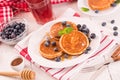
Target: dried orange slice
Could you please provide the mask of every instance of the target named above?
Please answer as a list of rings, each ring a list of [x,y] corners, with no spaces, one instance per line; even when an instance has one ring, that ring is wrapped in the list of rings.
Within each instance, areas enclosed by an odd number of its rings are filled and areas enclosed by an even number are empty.
[[[52,38],[50,38],[48,43],[46,45],[47,40],[43,40],[45,41],[41,42],[40,47],[40,54],[44,57],[48,59],[53,59],[62,55],[62,51],[59,45],[59,42]],[[53,43],[54,41],[54,45]]]
[[[62,35],[59,42],[60,46],[63,50],[64,51],[68,54],[71,55],[78,55],[83,53],[89,45],[89,41],[86,35],[83,33],[79,31],[75,30],[74,29],[71,33]]]
[[[109,8],[111,5],[115,0],[88,0],[88,3],[91,8],[91,9],[96,10],[103,10]]]
[[[63,24],[63,22],[58,22],[53,25],[52,26],[50,30],[50,36],[53,38],[59,38],[60,37],[58,33],[61,29],[62,30],[68,26],[72,27],[74,31],[75,30],[78,30],[76,24],[72,22],[68,21],[64,21],[67,23]]]

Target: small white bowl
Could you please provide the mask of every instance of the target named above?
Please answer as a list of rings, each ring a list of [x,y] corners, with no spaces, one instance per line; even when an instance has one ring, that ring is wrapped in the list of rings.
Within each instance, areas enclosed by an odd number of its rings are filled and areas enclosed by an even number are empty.
[[[15,56],[11,62],[11,64],[10,64],[13,69],[17,71],[20,71],[24,69],[25,65],[23,58],[19,56],[16,56],[16,58]]]

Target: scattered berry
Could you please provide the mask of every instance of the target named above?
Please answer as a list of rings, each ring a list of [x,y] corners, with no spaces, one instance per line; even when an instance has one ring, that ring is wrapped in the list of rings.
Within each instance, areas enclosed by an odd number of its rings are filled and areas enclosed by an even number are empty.
[[[100,25],[105,26],[106,26],[106,22],[104,22]]]
[[[114,24],[115,22],[115,20],[111,20],[111,24]]]
[[[95,13],[99,13],[99,10],[95,10]]]
[[[114,37],[115,36],[118,36],[118,32],[114,31],[116,32],[113,32]]]
[[[119,27],[115,26],[114,25],[113,30],[118,30],[118,28]]]

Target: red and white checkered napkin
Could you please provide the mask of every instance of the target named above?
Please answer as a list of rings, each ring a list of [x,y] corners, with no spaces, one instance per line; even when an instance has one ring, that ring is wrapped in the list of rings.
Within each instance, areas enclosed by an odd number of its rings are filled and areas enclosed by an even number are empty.
[[[75,65],[67,68],[63,68],[57,69],[53,68],[49,68],[39,65],[39,68],[46,72],[46,73],[50,74],[50,75],[58,80],[69,80],[73,77],[74,77],[75,74],[78,74],[81,69],[81,66],[84,66],[81,64],[85,64],[84,63],[83,61],[82,63],[78,64]],[[114,39],[111,38],[107,35],[103,34],[103,33],[101,30],[102,36],[102,40],[101,38],[100,46],[97,51],[96,51],[94,55],[93,55],[87,60],[84,62],[89,62],[92,58],[92,60],[95,59],[96,56],[99,56],[99,54],[105,54],[106,52],[107,51],[111,49],[115,43],[113,42],[115,42]],[[15,47],[23,57],[24,57],[28,60],[32,62],[32,60],[29,55],[27,51],[27,48],[29,43],[28,43],[31,36],[34,32],[33,32],[24,39],[18,43]],[[75,16],[79,17],[78,13],[77,13],[72,9],[71,8],[69,9],[64,13],[62,17],[68,17]],[[38,63],[33,63],[36,64]]]

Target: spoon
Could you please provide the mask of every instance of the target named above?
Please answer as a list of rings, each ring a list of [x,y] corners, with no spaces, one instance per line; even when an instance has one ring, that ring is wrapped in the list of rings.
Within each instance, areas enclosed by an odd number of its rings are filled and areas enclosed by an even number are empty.
[[[4,76],[13,77],[19,76],[22,80],[34,80],[35,78],[35,72],[32,71],[27,69],[25,69],[19,72],[0,72],[0,75]]]

